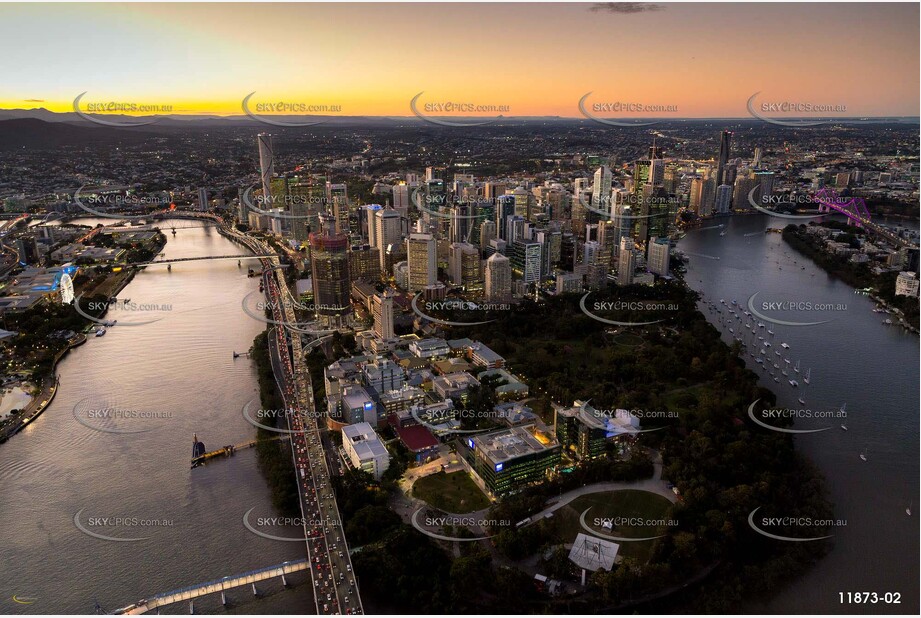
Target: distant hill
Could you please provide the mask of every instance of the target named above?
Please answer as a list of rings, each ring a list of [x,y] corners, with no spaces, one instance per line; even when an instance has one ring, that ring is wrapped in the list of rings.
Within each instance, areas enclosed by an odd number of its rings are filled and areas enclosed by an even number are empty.
[[[144,131],[140,129],[123,129],[104,127],[85,123],[86,127],[64,122],[49,122],[35,118],[20,118],[9,120],[0,120],[0,150],[6,151],[23,149],[32,150],[45,150],[63,147],[77,147],[85,145],[139,143],[149,138],[152,132]]]

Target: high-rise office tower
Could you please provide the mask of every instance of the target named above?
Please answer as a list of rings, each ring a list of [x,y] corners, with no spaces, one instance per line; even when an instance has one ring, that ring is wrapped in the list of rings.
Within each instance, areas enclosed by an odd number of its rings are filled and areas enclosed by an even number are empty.
[[[669,272],[669,266],[670,242],[668,238],[657,237],[652,239],[648,244],[647,257],[647,269],[653,273],[662,276],[668,276]]]
[[[729,185],[721,185],[716,189],[715,210],[715,214],[729,214],[731,205],[733,187]]]
[[[437,279],[436,243],[433,235],[425,233],[412,233],[406,241],[406,248],[408,267],[408,289],[412,292],[418,292],[424,290],[427,286],[434,285]]]
[[[610,168],[606,165],[598,168],[594,174],[593,180],[591,204],[592,209],[596,212],[609,213],[612,182],[613,177]]]
[[[633,277],[635,266],[634,244],[631,238],[622,238],[619,251],[617,280],[619,285],[629,285],[633,283]]]
[[[375,335],[381,339],[386,340],[393,339],[395,336],[394,330],[393,297],[385,291],[383,294],[373,296],[372,300],[372,304],[374,324],[373,328]]]
[[[315,316],[321,323],[332,328],[347,327],[352,309],[350,301],[350,281],[348,243],[347,235],[333,233],[332,221],[320,224],[326,229],[310,234],[309,239],[314,294]]]
[[[696,177],[691,180],[689,192],[689,209],[698,215],[702,215],[702,205],[703,193],[705,181],[701,177]]]
[[[392,187],[392,199],[393,209],[399,213],[404,218],[408,218],[409,214],[409,210],[412,206],[410,201],[411,197],[409,184],[401,183]]]
[[[759,146],[754,149],[754,155],[752,161],[752,167],[758,169],[756,168],[760,168],[762,155],[762,150]]]
[[[509,259],[505,256],[499,253],[495,253],[486,260],[485,273],[485,292],[486,300],[493,302],[509,302],[511,299],[511,293],[512,273]]]
[[[509,244],[508,251],[513,272],[520,277],[522,281],[526,284],[536,283],[540,281],[542,273],[542,253],[543,247],[539,242],[527,240],[519,240]]]
[[[351,212],[350,205],[348,198],[347,185],[342,183],[332,183],[327,181],[325,185],[325,193],[326,211],[333,218],[336,223],[336,228],[337,232],[348,235],[350,232],[350,216]]]
[[[506,231],[506,235],[504,239],[510,245],[516,241],[525,239],[526,223],[525,219],[519,215],[512,215],[507,218],[505,227]]]
[[[377,212],[383,210],[383,205],[375,204],[360,206],[359,215],[363,220],[363,228],[366,228],[367,232],[366,236],[369,244],[373,247],[378,247],[378,235],[377,230],[378,220],[376,216]]]
[[[730,153],[731,141],[733,133],[729,131],[725,130],[721,132],[720,139],[720,144],[718,156],[716,180],[717,185],[724,184],[732,184],[725,182],[724,175],[725,168],[728,162]]]
[[[402,219],[399,213],[392,209],[385,208],[374,211],[374,229],[376,236],[374,244],[380,251],[380,271],[388,276],[395,257],[401,255],[402,225]]]
[[[763,196],[769,196],[773,194],[774,177],[774,173],[770,171],[759,171],[755,173],[755,177],[759,184],[759,190],[756,194],[756,198],[760,199]]]
[[[204,211],[208,209],[208,196],[207,189],[203,188],[199,188],[198,193],[198,206],[199,210]]]
[[[532,212],[532,206],[534,199],[532,195],[523,187],[519,187],[510,193],[514,200],[514,214],[518,215],[526,219],[530,220]]]
[[[489,246],[491,240],[497,238],[497,227],[495,221],[491,220],[486,220],[481,223],[479,234],[479,246],[481,250],[485,250],[485,248]]]
[[[515,214],[515,204],[514,197],[510,195],[503,195],[497,198],[495,214],[496,218],[498,238],[500,238],[507,241],[507,223],[508,217]]]
[[[260,165],[261,182],[262,186],[265,208],[271,207],[272,201],[271,181],[274,174],[274,156],[272,136],[266,133],[260,133],[257,137]]]
[[[349,259],[350,277],[351,281],[355,281],[362,280],[370,282],[378,282],[381,278],[381,272],[379,250],[367,244],[362,245],[353,245],[350,249]]]
[[[465,292],[472,294],[480,294],[483,290],[483,282],[480,270],[480,263],[479,250],[470,243],[451,243],[449,254],[449,276],[452,284],[462,286]]]

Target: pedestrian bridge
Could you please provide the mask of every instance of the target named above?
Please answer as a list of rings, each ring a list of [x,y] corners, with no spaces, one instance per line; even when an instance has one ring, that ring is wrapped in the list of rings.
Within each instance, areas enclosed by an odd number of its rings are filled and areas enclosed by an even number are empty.
[[[287,585],[284,575],[308,569],[308,562],[306,558],[260,569],[203,583],[155,595],[114,611],[112,614],[121,615],[135,615],[142,614],[160,607],[189,600],[190,613],[194,613],[194,599],[212,593],[221,593],[222,604],[227,605],[225,591],[241,586],[252,585],[254,594],[256,594],[255,584],[260,581],[277,577],[281,577],[283,585]]]

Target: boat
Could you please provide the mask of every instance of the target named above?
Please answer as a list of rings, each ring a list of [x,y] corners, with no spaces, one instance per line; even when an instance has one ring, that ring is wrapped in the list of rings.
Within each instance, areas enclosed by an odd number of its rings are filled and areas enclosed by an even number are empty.
[[[882,323],[886,325],[892,325],[893,323],[891,319],[887,319],[882,322]]]
[[[774,331],[773,331],[769,329],[768,332],[769,334],[773,336],[775,334]]]
[[[106,329],[104,328],[100,328],[96,330],[95,336],[98,337],[104,336],[106,333]]]
[[[848,429],[846,425],[845,424],[841,424],[840,426],[842,430],[847,431]]]
[[[726,235],[726,231],[721,231],[723,232],[720,232],[719,236],[721,236],[721,237]]]
[[[786,343],[785,342],[781,344],[781,347],[785,349],[790,349],[790,346]]]
[[[781,372],[783,376],[788,376],[788,372],[785,369],[781,371]]]
[[[807,368],[806,372],[804,376],[804,382],[809,385],[810,381],[811,368]]]
[[[775,356],[776,356],[780,357],[781,355],[780,351],[775,351]]]
[[[734,330],[731,328],[729,328],[729,332],[734,334]]]
[[[800,362],[798,359],[796,363],[795,362],[794,371],[797,373],[801,372],[800,371]]]
[[[862,461],[866,462],[867,460],[867,449],[865,448],[860,454],[859,456]]]
[[[756,358],[755,362],[759,364],[761,364],[763,363],[763,359],[761,358]]]
[[[841,414],[846,416],[846,403],[844,403],[839,409],[839,411]]]
[[[798,382],[794,379],[789,380],[789,382],[792,388],[793,386],[794,388],[799,386]]]
[[[784,359],[785,364],[789,365],[790,363],[791,362],[787,359]]]
[[[911,502],[909,506],[909,507],[906,508],[905,511],[908,516],[911,516],[911,507],[913,506],[913,502]]]
[[[772,376],[774,381],[779,383],[779,378],[775,377],[777,376]]]
[[[779,365],[776,363],[774,363],[773,366],[776,370],[777,369],[779,368]]]
[[[803,405],[805,405],[806,404],[805,397],[804,393],[798,398],[798,402]]]
[[[765,348],[761,348],[759,351],[760,354],[764,355],[766,353],[764,349]]]

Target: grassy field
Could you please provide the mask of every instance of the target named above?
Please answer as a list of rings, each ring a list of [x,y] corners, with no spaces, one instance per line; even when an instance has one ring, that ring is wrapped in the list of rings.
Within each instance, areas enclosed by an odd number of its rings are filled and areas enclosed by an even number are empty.
[[[621,490],[581,496],[558,511],[556,516],[561,518],[560,524],[563,537],[569,542],[580,532],[588,533],[580,524],[580,516],[586,509],[590,509],[585,518],[586,523],[589,528],[603,535],[631,538],[647,538],[663,534],[664,529],[655,525],[634,525],[639,522],[626,522],[621,525],[614,525],[612,529],[604,529],[596,519],[635,518],[646,520],[668,520],[667,514],[671,504],[666,498],[653,493],[637,490]],[[621,542],[618,556],[630,557],[642,562],[648,561],[655,541]]]
[[[414,483],[412,491],[413,496],[426,502],[434,507],[447,512],[460,514],[472,512],[488,507],[490,503],[487,497],[476,485],[466,472],[461,471],[448,474],[441,472],[419,479]]]

